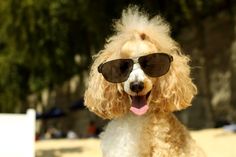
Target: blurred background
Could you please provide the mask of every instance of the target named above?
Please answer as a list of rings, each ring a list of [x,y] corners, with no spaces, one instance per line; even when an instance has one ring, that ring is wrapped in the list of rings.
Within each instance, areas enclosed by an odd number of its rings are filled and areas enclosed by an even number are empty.
[[[191,57],[192,76],[198,88],[199,94],[193,99],[193,106],[186,110],[176,113],[180,120],[190,129],[218,128],[236,122],[236,0],[168,0],[99,0],[95,1],[89,0],[6,0],[0,0],[0,113],[25,113],[28,108],[35,108],[37,116],[37,124],[36,131],[37,139],[69,137],[76,137],[80,138],[96,136],[107,122],[92,114],[84,107],[83,96],[93,55],[103,48],[106,38],[113,34],[112,25],[113,20],[119,18],[122,10],[130,4],[136,4],[143,8],[152,16],[159,14],[167,20],[172,27],[172,36],[181,46],[185,54]]]

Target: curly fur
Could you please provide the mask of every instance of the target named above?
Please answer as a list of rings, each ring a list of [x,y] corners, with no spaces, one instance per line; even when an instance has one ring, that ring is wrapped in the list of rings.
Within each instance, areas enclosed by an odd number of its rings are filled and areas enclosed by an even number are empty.
[[[197,92],[196,86],[194,85],[190,76],[189,58],[182,53],[178,45],[170,36],[170,30],[169,26],[160,16],[156,16],[150,19],[145,13],[139,11],[138,7],[134,6],[123,11],[122,18],[114,23],[115,34],[108,39],[104,49],[96,56],[90,72],[88,87],[85,93],[85,104],[90,110],[105,119],[113,119],[107,127],[105,132],[102,135],[102,146],[104,157],[153,157],[182,156],[189,157],[196,156],[205,156],[195,144],[184,127],[178,121],[172,114],[173,111],[181,110],[189,106],[193,97]],[[169,71],[166,75],[156,78],[148,78],[152,83],[153,87],[149,99],[149,108],[147,113],[143,116],[134,116],[130,111],[130,104],[129,95],[125,92],[123,83],[111,83],[106,81],[101,74],[97,72],[97,67],[102,63],[109,60],[120,58],[122,53],[122,47],[129,41],[142,41],[154,45],[156,50],[170,54],[174,58]]]

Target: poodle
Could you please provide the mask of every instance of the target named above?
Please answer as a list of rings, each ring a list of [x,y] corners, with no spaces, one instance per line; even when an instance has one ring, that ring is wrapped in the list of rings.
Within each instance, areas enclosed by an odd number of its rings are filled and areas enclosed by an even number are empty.
[[[170,27],[159,15],[151,18],[136,6],[130,6],[122,12],[122,17],[114,23],[115,34],[108,39],[103,49],[96,56],[90,72],[87,90],[85,92],[85,104],[89,110],[95,113],[102,118],[111,120],[106,127],[104,132],[100,134],[103,157],[201,157],[205,156],[203,151],[199,148],[191,137],[186,128],[177,120],[172,112],[181,110],[187,108],[190,104],[192,99],[197,92],[197,90],[190,77],[189,57],[183,54],[178,45],[170,36]]]

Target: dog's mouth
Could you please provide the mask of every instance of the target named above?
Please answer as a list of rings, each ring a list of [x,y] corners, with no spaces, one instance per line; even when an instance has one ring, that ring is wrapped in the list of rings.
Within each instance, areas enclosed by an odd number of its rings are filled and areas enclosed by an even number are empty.
[[[150,95],[151,91],[149,91],[146,95],[140,96],[136,95],[138,96],[130,96],[131,100],[131,106],[130,110],[135,114],[140,116],[146,113],[147,112],[149,107],[148,106],[147,101],[148,103],[148,98]]]

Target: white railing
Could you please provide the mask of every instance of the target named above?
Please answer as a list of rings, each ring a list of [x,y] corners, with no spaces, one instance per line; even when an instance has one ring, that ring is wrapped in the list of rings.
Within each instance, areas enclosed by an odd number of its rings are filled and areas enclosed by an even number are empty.
[[[35,116],[36,118],[35,112],[33,109],[29,109],[26,114],[0,114],[0,157],[35,157]]]

